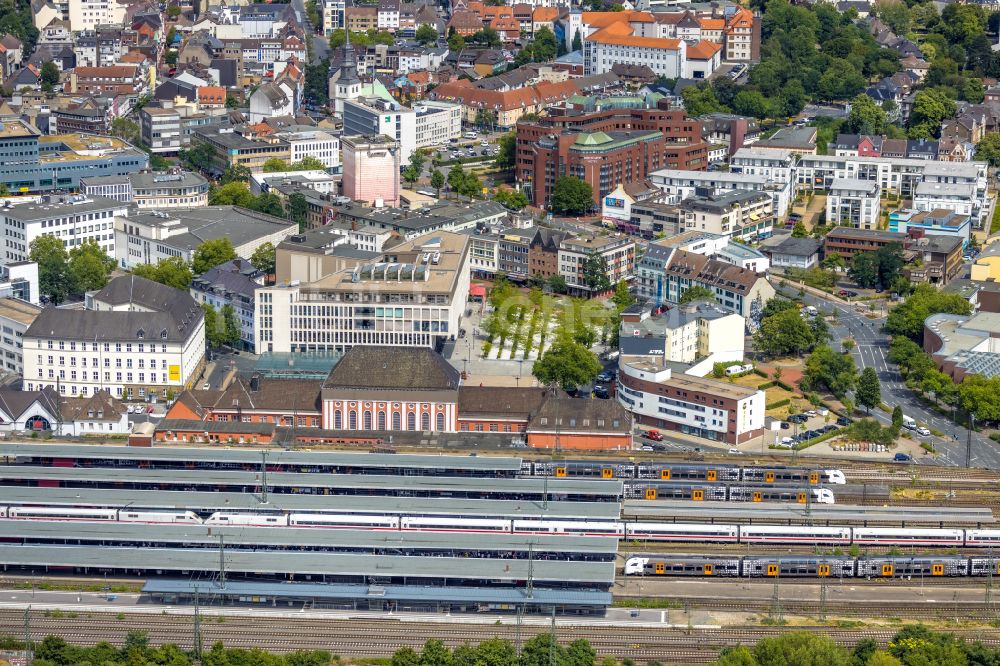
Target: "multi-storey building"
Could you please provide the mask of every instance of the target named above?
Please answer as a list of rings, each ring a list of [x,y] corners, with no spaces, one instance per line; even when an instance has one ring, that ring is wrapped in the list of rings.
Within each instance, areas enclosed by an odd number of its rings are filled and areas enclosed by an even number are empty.
[[[324,34],[328,36],[336,29],[341,29],[345,27],[345,14],[346,4],[345,0],[324,0],[322,6],[322,26]]]
[[[264,274],[244,259],[235,259],[210,269],[193,279],[190,289],[192,297],[200,304],[207,303],[219,311],[227,305],[233,308],[240,323],[242,348],[253,352],[255,340],[254,329],[255,305],[255,292],[264,282]]]
[[[175,209],[168,212],[160,211],[133,212],[129,217],[120,217],[115,221],[116,259],[121,268],[131,268],[140,264],[154,264],[169,257],[178,257],[190,263],[198,247],[206,241],[223,238],[229,239],[238,257],[249,258],[257,248],[268,242],[275,246],[298,231],[297,224],[284,219],[234,206],[206,206],[201,208]]]
[[[289,145],[289,162],[294,163],[298,162],[307,157],[313,157],[319,160],[329,171],[337,171],[341,165],[340,156],[340,138],[321,130],[308,130],[292,132],[280,132],[276,135]]]
[[[689,364],[711,357],[716,361],[729,360],[743,360],[745,321],[740,315],[725,310],[715,303],[703,301],[682,305],[662,313],[645,303],[632,306],[622,313],[619,335],[619,350],[624,356],[643,355],[662,356],[665,361]]]
[[[696,195],[683,200],[678,206],[683,219],[682,226],[685,231],[696,230],[741,240],[754,240],[769,236],[773,229],[773,201],[767,192],[751,191],[732,191],[720,194]]]
[[[663,169],[649,174],[649,179],[668,195],[668,203],[676,203],[700,193],[720,194],[733,191],[755,191],[770,194],[773,203],[772,208],[775,217],[782,217],[787,214],[793,197],[794,183],[782,183],[764,175],[751,175],[740,173]]]
[[[532,164],[534,171],[523,180],[530,183],[531,200],[537,205],[547,205],[556,182],[562,177],[568,175],[580,178],[592,186],[595,205],[621,183],[639,181],[664,164],[666,142],[662,133],[654,130],[614,132],[572,133],[544,136],[532,145]]]
[[[396,32],[400,26],[400,0],[380,0],[378,4],[377,19],[377,29],[392,32]]]
[[[205,353],[204,312],[188,293],[135,276],[114,278],[104,289],[87,296],[87,309],[45,308],[24,333],[24,386],[29,391],[52,385],[63,395],[85,397],[103,389],[120,398],[149,399],[168,396],[190,387],[203,368]]]
[[[343,157],[343,194],[351,200],[379,206],[396,206],[399,202],[399,172],[401,160],[400,144],[396,140],[384,135],[372,136],[346,136],[342,137]]]
[[[533,228],[504,230],[500,235],[497,244],[497,271],[515,280],[523,280],[530,276],[530,270],[529,255],[531,243],[537,232],[537,228]]]
[[[260,171],[268,159],[278,159],[288,162],[290,155],[290,149],[287,142],[273,135],[259,136],[247,127],[218,126],[213,125],[195,128],[191,135],[191,147],[204,143],[212,147],[214,152],[211,169],[220,174],[229,166],[242,166],[254,171]]]
[[[413,109],[416,115],[415,124],[415,146],[419,148],[439,145],[460,137],[462,132],[462,106],[452,103],[423,100],[413,104]]]
[[[23,335],[41,312],[42,307],[17,298],[8,296],[0,298],[0,356],[2,356],[2,369],[4,374],[23,376],[24,371],[23,354]]]
[[[657,276],[658,285],[663,290],[653,295],[658,302],[678,303],[683,293],[692,286],[702,286],[710,290],[723,308],[736,313],[745,318],[751,330],[758,324],[765,304],[776,294],[765,273],[733,265],[717,259],[675,248],[663,270],[662,276]]]
[[[146,106],[140,110],[140,134],[142,142],[148,147],[152,153],[163,155],[176,155],[182,146],[181,127],[181,117],[179,111],[175,109],[159,108]]]
[[[121,25],[125,19],[126,6],[114,0],[67,0],[68,15],[63,18],[68,18],[72,32],[76,32],[95,29],[100,25]]]
[[[727,19],[724,31],[724,57],[725,61],[748,62],[756,62],[760,57],[760,40],[761,36],[760,17],[754,15],[749,9],[738,7],[734,13]]]
[[[82,195],[44,195],[35,202],[16,204],[0,209],[0,227],[3,231],[4,241],[4,263],[26,261],[29,256],[31,241],[41,236],[50,236],[60,239],[67,251],[88,241],[93,241],[112,258],[116,255],[114,226],[116,217],[128,215],[127,204],[102,197],[89,197]]]
[[[812,190],[821,191],[828,190],[836,178],[847,178],[874,181],[881,193],[911,200],[917,195],[917,186],[922,183],[963,184],[973,185],[971,215],[977,228],[982,226],[989,211],[987,191],[987,164],[983,162],[969,162],[965,163],[893,157],[872,157],[801,155],[795,170],[797,184]]]
[[[563,276],[571,293],[590,296],[598,294],[601,289],[587,283],[585,266],[592,256],[599,256],[603,258],[607,267],[606,278],[612,287],[622,280],[628,281],[634,276],[635,244],[631,237],[618,235],[567,237],[558,244],[558,273]]]
[[[66,91],[75,94],[80,93],[114,95],[132,95],[141,93],[146,87],[146,82],[143,77],[141,69],[136,65],[112,65],[92,67],[79,66],[71,70],[67,83]]]
[[[849,178],[835,178],[830,185],[827,197],[826,219],[831,223],[851,226],[861,229],[877,229],[880,219],[880,199],[878,185],[874,181]]]
[[[81,176],[125,175],[149,168],[149,157],[145,154],[117,138],[74,134],[63,134],[40,136],[36,129],[19,120],[6,119],[0,125],[0,180],[12,192],[44,192],[59,189],[76,190]]]
[[[946,209],[938,209],[927,211],[919,211],[911,209],[901,209],[890,213],[888,230],[911,235],[935,235],[954,236],[962,239],[963,245],[967,246],[971,239],[971,218],[967,215],[962,215]]]
[[[376,345],[416,347],[432,347],[458,334],[468,299],[470,277],[469,264],[469,238],[465,235],[440,231],[394,246],[373,260],[360,260],[353,266],[346,266],[308,282],[288,280],[296,270],[296,256],[284,263],[278,250],[276,286],[260,288],[256,294],[256,351],[261,352],[342,351],[357,345]],[[302,256],[301,261],[315,262],[314,255]]]
[[[976,188],[974,184],[970,183],[932,182],[922,182],[917,185],[914,192],[913,201],[913,209],[926,212],[937,210],[947,210],[963,216],[972,216],[977,206]]]
[[[616,22],[583,38],[584,54],[584,70],[586,75],[600,74],[611,71],[612,67],[619,63],[643,65],[650,67],[657,75],[675,79],[683,77],[686,63],[687,43],[681,39],[637,36],[628,22]]]
[[[784,184],[795,181],[794,167],[796,162],[795,153],[789,150],[773,149],[759,149],[743,147],[738,149],[732,156],[730,160],[730,172],[735,173],[763,176],[770,181]]]
[[[874,252],[881,248],[893,243],[903,245],[907,238],[906,234],[895,232],[882,231],[870,229],[862,229],[837,226],[830,230],[824,238],[824,255],[828,256],[835,252],[849,262],[856,253],[863,252]]]
[[[764,435],[765,395],[763,391],[726,382],[675,373],[662,356],[623,356],[619,360],[617,399],[622,406],[633,414],[636,421],[651,426],[733,445],[743,443]]]
[[[80,188],[82,193],[89,196],[100,196],[135,205],[139,210],[158,210],[176,208],[194,208],[208,205],[209,183],[201,174],[186,171],[176,170],[170,173],[158,173],[144,172],[127,176],[110,176],[90,178],[81,178]]]
[[[376,97],[362,97],[344,101],[343,118],[343,137],[383,135],[398,142],[400,163],[408,163],[412,154],[416,147],[416,114],[414,110],[402,106],[396,102]]]

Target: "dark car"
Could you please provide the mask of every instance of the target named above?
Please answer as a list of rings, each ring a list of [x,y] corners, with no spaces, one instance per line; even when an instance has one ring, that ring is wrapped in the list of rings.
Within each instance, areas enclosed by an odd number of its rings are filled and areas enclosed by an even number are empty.
[[[789,417],[788,421],[795,423],[805,423],[808,417],[804,414],[796,414]]]
[[[837,426],[836,426],[832,424],[829,424],[821,428],[821,432],[826,433],[831,432],[837,430]]]
[[[849,418],[841,416],[837,418],[836,422],[838,426],[847,426],[851,424],[851,420]]]
[[[594,397],[601,399],[609,399],[610,395],[608,388],[604,386],[596,386],[593,391]]]
[[[786,421],[782,421],[784,422],[781,422],[781,429],[790,429],[791,427],[790,423]]]
[[[893,459],[894,462],[912,462],[912,458],[909,454],[901,453],[896,453]]]

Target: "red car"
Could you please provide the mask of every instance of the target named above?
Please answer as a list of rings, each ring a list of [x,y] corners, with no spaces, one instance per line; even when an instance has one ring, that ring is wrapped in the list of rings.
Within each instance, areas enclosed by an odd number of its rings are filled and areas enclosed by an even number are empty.
[[[663,440],[663,436],[656,430],[650,430],[645,432],[645,436],[647,439],[658,442]]]

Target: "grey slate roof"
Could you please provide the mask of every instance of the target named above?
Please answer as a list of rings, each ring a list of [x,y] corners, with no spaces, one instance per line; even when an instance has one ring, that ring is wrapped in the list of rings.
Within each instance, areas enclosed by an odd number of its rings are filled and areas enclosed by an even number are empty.
[[[823,243],[820,240],[812,238],[798,238],[789,236],[780,242],[766,248],[767,253],[808,257],[818,252]]]
[[[189,228],[189,232],[170,236],[162,242],[166,246],[194,252],[205,241],[224,237],[229,238],[234,248],[297,225],[282,219],[235,206],[226,205],[187,209],[175,209],[166,214],[166,218],[155,215],[151,212],[139,212],[129,218],[151,226],[157,226],[174,219],[178,219]]]
[[[247,261],[239,258],[214,267],[193,279],[192,288],[201,291],[212,291],[239,295],[252,300],[254,295],[254,291],[261,286],[253,277],[261,273]]]
[[[349,388],[410,390],[417,389],[457,390],[460,382],[460,376],[457,370],[445,361],[441,355],[428,348],[412,348],[373,346],[353,346],[331,371],[324,383],[324,388]]]

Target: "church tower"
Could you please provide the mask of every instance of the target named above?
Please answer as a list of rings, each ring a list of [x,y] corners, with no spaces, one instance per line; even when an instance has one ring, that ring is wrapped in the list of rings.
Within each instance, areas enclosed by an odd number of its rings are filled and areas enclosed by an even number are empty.
[[[355,99],[361,95],[362,82],[358,75],[356,54],[350,42],[350,31],[345,28],[345,41],[342,61],[335,75],[332,71],[329,86],[329,95],[331,104],[335,112],[342,115],[345,99]]]

